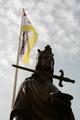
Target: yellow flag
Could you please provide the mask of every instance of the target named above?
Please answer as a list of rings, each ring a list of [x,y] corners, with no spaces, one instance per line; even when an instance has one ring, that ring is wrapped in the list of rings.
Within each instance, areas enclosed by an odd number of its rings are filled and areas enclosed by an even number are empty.
[[[20,51],[21,56],[22,54],[22,61],[24,64],[28,62],[29,61],[30,53],[31,50],[35,44],[38,38],[38,34],[33,26],[29,20],[24,10],[23,11],[22,21],[21,30],[21,35],[22,33],[21,40],[22,38],[21,42],[22,40]]]

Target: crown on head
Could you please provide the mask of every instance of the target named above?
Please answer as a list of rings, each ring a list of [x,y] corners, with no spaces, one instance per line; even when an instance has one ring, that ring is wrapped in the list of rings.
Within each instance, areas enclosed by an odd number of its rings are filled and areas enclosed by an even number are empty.
[[[54,56],[53,52],[52,54],[52,50],[50,46],[51,45],[47,45],[43,51],[42,52],[39,48],[38,50],[39,56],[43,55],[44,54],[48,54]]]

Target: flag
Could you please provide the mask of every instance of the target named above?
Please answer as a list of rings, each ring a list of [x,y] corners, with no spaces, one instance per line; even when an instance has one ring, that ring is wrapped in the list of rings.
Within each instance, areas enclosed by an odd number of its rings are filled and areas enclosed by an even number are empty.
[[[38,34],[33,26],[28,18],[26,13],[25,12],[23,8],[22,24],[21,25],[21,40],[20,53],[22,60],[23,63],[27,63],[29,61],[30,55],[31,50],[35,44],[38,38]]]

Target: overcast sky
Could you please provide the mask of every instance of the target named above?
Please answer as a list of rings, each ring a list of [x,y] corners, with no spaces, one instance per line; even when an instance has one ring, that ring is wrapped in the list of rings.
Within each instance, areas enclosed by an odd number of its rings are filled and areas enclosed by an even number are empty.
[[[55,74],[56,74],[60,75],[59,70],[62,69],[64,70],[64,73],[66,77],[71,77],[69,78],[75,79],[76,83],[74,84],[68,83],[64,83],[63,82],[64,86],[63,88],[59,88],[58,83],[59,82],[55,82],[57,80],[54,80],[54,82],[59,89],[62,91],[70,94],[73,95],[74,99],[72,102],[72,107],[76,120],[80,120],[80,93],[79,95],[80,88],[80,84],[79,79],[80,81],[80,75],[79,71],[80,67],[80,1],[78,0],[22,0],[0,0],[0,119],[3,120],[9,120],[9,117],[11,109],[11,105],[13,89],[14,78],[15,72],[15,68],[12,67],[12,64],[16,64],[16,60],[18,45],[18,41],[20,31],[21,17],[22,13],[22,9],[25,8],[25,12],[26,11],[29,18],[36,29],[39,35],[38,40],[35,45],[31,52],[30,61],[26,66],[34,69],[36,63],[37,49],[44,49],[44,47],[48,44],[50,44],[53,50],[55,59]],[[23,80],[30,75],[30,73],[20,70],[19,72],[17,86],[17,90]]]

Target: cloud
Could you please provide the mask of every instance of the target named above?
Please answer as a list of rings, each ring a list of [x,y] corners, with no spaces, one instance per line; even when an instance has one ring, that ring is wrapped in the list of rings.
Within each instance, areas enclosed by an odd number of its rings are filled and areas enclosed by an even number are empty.
[[[36,59],[35,61],[36,56],[38,47],[39,49],[43,49],[46,44],[50,44],[53,49],[55,55],[57,60],[57,68],[61,67],[61,64],[67,72],[68,69],[68,74],[73,75],[76,79],[80,79],[79,69],[80,63],[80,14],[80,2],[77,0],[69,0],[71,1],[65,0],[61,0],[57,1],[53,0],[43,0],[43,2],[40,0],[23,0],[25,1],[17,0],[18,1],[12,0],[14,1],[9,0],[5,1],[6,0],[1,0],[0,3],[0,80],[0,91],[2,90],[0,98],[2,97],[0,107],[1,105],[1,109],[0,113],[1,113],[5,110],[5,116],[2,114],[2,116],[3,120],[4,120],[6,115],[7,120],[9,116],[9,110],[7,113],[6,111],[10,109],[10,102],[12,93],[12,89],[13,81],[14,71],[11,65],[16,62],[17,49],[18,45],[18,40],[20,28],[22,12],[23,7],[24,7],[30,19],[34,26],[37,30],[39,34],[39,38],[36,44],[31,53],[31,58],[29,66],[28,64],[27,66],[32,67],[34,67],[34,60],[36,64]],[[71,87],[71,90],[69,91],[69,86],[67,86],[65,90],[69,92],[73,92],[72,93],[77,99],[76,92],[75,94],[76,89]],[[19,83],[23,79],[26,74],[21,72],[20,76],[19,77]],[[75,112],[76,106],[74,102],[74,110],[76,115],[78,119],[80,118],[78,114],[79,108]],[[6,102],[2,99],[6,100],[5,99],[7,95],[9,98],[7,97]]]

